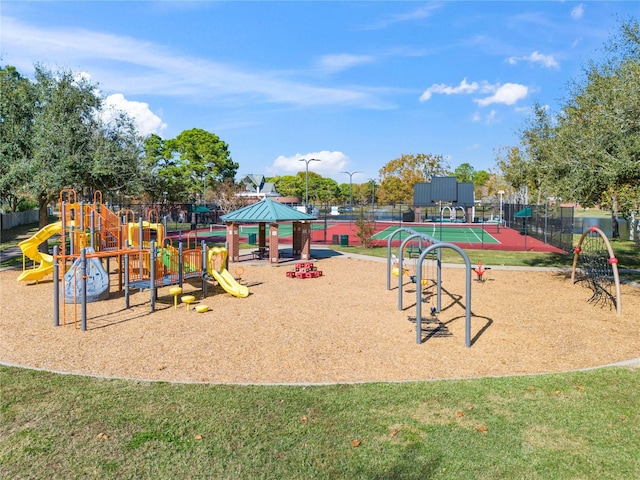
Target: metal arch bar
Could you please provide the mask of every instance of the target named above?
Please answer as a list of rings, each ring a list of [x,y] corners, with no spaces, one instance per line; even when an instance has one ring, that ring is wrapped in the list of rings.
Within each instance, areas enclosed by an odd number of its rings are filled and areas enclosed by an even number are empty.
[[[466,270],[466,301],[465,308],[466,312],[465,331],[465,344],[468,349],[471,345],[471,264],[468,256],[461,248],[456,245],[449,243],[440,242],[431,245],[422,252],[418,260],[418,264],[416,268],[416,284],[419,286],[416,290],[416,344],[422,344],[422,330],[421,325],[422,317],[421,298],[422,290],[420,287],[422,280],[422,264],[427,254],[435,249],[449,248],[455,250],[461,255],[465,262]],[[437,288],[440,289],[440,279],[439,279]]]
[[[423,238],[435,243],[440,241],[436,239],[427,234],[420,234],[416,231],[410,228],[406,227],[400,227],[393,232],[388,238],[387,253],[387,290],[391,290],[391,250],[392,242],[396,234],[400,233],[403,231],[413,234],[417,234],[422,235]]]
[[[598,233],[603,240],[606,246],[610,259],[616,258],[610,243],[603,231],[597,227],[593,226],[582,234],[576,247],[574,250],[574,259],[572,268],[571,279],[572,283],[575,283],[575,274],[580,251],[583,241],[589,233]],[[616,294],[616,310],[618,315],[621,315],[621,296],[619,275],[617,263],[611,263],[614,278]]]
[[[402,299],[403,293],[403,281],[402,277],[403,265],[403,252],[405,247],[407,243],[415,238],[419,238],[419,245],[420,251],[422,248],[422,240],[433,241],[432,237],[426,236],[412,230],[410,231],[415,232],[407,237],[401,244],[399,249],[398,262],[399,262],[398,267],[398,309],[401,310],[403,309],[403,303]],[[418,268],[416,265],[416,269]]]

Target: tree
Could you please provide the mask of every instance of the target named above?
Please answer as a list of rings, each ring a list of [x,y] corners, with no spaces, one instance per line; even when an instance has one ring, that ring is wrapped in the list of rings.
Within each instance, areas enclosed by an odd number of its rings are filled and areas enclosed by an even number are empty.
[[[430,154],[405,154],[399,158],[392,160],[383,166],[379,172],[380,176],[380,186],[378,190],[378,196],[381,203],[404,203],[411,204],[413,201],[413,191],[415,183],[426,181],[428,176],[439,176],[449,174],[449,167],[445,159],[442,155]]]
[[[201,129],[195,128],[181,132],[175,139],[165,140],[164,145],[163,160],[172,159],[168,167],[176,167],[170,169],[172,173],[181,177],[183,182],[189,181],[191,194],[203,192],[210,180],[217,182],[234,178],[238,169],[238,164],[232,161],[228,145],[216,135]]]
[[[476,171],[474,167],[471,164],[464,162],[454,169],[453,174],[456,178],[458,182],[470,182],[474,184],[474,190],[476,198],[481,198],[486,189],[487,183],[490,177],[489,173],[483,170]]]
[[[373,202],[374,195],[376,195],[377,191],[375,187],[375,181],[373,180],[367,181],[369,182],[353,185],[353,195],[354,199],[358,204],[363,205],[371,205]]]
[[[339,194],[339,190],[338,183],[334,180],[330,178],[320,178],[317,185],[316,196],[317,200],[326,205],[336,200]]]
[[[227,178],[215,184],[214,194],[216,199],[216,203],[223,212],[229,213],[247,205],[247,198],[238,195],[243,189],[242,185],[235,183],[233,179]]]
[[[23,181],[18,167],[31,157],[31,139],[32,123],[35,105],[35,93],[31,82],[20,74],[14,67],[9,66],[0,69],[0,200],[7,203],[11,211],[16,211],[24,200]]]
[[[361,242],[362,247],[367,248],[372,248],[372,237],[375,232],[375,227],[373,222],[369,221],[361,214],[355,221],[356,232],[356,236]]]
[[[350,202],[352,186],[348,183],[342,183],[338,185],[338,201],[342,203]]]
[[[470,164],[465,162],[461,164],[453,170],[453,174],[456,178],[458,182],[472,182],[474,177],[475,171],[474,167]]]
[[[305,181],[304,176],[296,175],[297,176],[289,175],[276,177],[270,179],[274,184],[277,191],[281,196],[290,197],[297,197],[301,198],[304,196],[305,186]]]
[[[48,204],[57,197],[62,189],[71,188],[77,191],[81,198],[88,198],[97,189],[121,189],[129,191],[135,188],[141,171],[139,167],[139,142],[133,123],[124,115],[118,116],[112,123],[106,124],[100,119],[102,101],[95,86],[85,78],[70,71],[62,70],[55,73],[36,65],[35,79],[31,84],[32,95],[25,95],[18,89],[9,89],[10,98],[3,100],[22,105],[21,110],[26,116],[30,113],[28,143],[22,148],[3,151],[3,162],[13,162],[11,173],[12,181],[20,180],[19,192],[37,201],[39,210],[39,221],[41,228],[48,223]],[[7,131],[21,128],[18,116],[7,117],[12,124],[3,126]],[[14,71],[10,73],[15,82],[20,83]],[[47,250],[46,242],[39,248]],[[5,71],[10,72],[12,67],[7,67]]]
[[[627,203],[619,196],[626,191],[631,192],[640,182],[640,101],[638,93],[640,89],[640,64],[637,57],[589,67],[584,84],[577,87],[572,98],[563,109],[558,126],[558,138],[563,156],[556,171],[565,176],[564,191],[585,206],[597,204],[611,205],[615,237],[617,233],[617,216],[619,208]],[[640,210],[639,206],[620,212],[627,217]]]
[[[212,186],[216,190],[224,191],[225,189],[218,185],[234,179],[238,169],[238,164],[232,161],[228,145],[215,134],[202,129],[195,128],[181,132],[176,138],[166,140],[154,134],[150,135],[145,141],[145,165],[154,172],[154,177],[146,186],[147,193],[153,198],[157,198],[166,191],[169,201],[194,201],[199,197],[203,199],[208,187]]]
[[[590,62],[585,69],[583,78],[574,82],[560,113],[553,118],[543,107],[536,104],[533,117],[521,135],[523,149],[513,150],[503,166],[505,177],[516,187],[524,185],[534,188],[539,197],[555,196],[587,206],[598,204],[611,207],[614,231],[616,237],[618,211],[629,220],[635,218],[640,210],[640,206],[633,201],[640,181],[640,63],[640,29],[637,21],[628,21],[622,25],[619,33],[613,37],[605,48],[606,55],[601,62]]]
[[[145,187],[145,192],[150,198],[157,199],[167,191],[166,197],[169,202],[184,201],[188,200],[189,193],[192,182],[191,173],[187,171],[188,169],[181,165],[179,157],[165,146],[166,142],[159,136],[155,134],[151,134],[144,142],[144,162],[146,169],[152,173],[149,177]]]

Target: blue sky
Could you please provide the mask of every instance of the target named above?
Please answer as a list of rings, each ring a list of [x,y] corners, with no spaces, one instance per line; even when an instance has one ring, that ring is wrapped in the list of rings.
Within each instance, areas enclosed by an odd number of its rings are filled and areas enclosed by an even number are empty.
[[[640,16],[640,2],[548,1],[544,2],[290,1],[273,2],[153,1],[72,2],[3,0],[1,6],[0,56],[2,64],[16,66],[21,73],[31,76],[35,62],[88,75],[113,107],[123,109],[135,118],[141,133],[156,133],[170,139],[187,129],[200,128],[215,133],[229,145],[233,160],[240,164],[238,174],[288,175],[306,169],[301,159],[317,158],[322,161],[309,163],[309,170],[348,184],[350,171],[355,184],[378,178],[380,167],[403,154],[428,153],[444,155],[452,168],[466,162],[478,169],[493,169],[498,148],[517,144],[519,132],[535,101],[557,112],[572,79],[579,79],[587,61],[600,59],[604,42],[619,28],[619,20]]]

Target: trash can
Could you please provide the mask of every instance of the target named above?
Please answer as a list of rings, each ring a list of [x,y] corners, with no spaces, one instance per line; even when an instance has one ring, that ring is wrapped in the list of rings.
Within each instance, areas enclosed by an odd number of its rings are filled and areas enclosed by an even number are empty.
[[[257,243],[256,240],[256,233],[249,233],[248,236],[248,243],[253,245]]]
[[[348,238],[349,238],[348,235],[340,235],[340,245],[343,246],[347,246],[349,245]]]
[[[339,245],[339,235],[335,234],[333,235],[332,236],[332,244],[335,245]]]

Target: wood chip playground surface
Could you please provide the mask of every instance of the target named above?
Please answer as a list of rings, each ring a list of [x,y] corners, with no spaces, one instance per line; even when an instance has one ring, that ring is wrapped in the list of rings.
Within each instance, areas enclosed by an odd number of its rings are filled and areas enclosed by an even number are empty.
[[[155,313],[150,313],[149,291],[137,292],[131,296],[131,309],[125,310],[122,293],[113,292],[109,300],[88,304],[88,329],[85,333],[71,325],[53,327],[52,281],[29,285],[16,282],[20,269],[0,271],[0,363],[61,372],[146,380],[248,384],[300,384],[405,381],[559,372],[605,365],[640,358],[640,288],[622,285],[622,315],[618,316],[613,309],[587,303],[591,293],[585,286],[573,285],[564,271],[523,271],[494,267],[485,274],[485,282],[472,281],[472,347],[465,348],[464,309],[460,302],[464,292],[464,269],[443,268],[443,311],[423,322],[423,344],[415,344],[415,287],[405,275],[404,310],[398,310],[397,277],[388,291],[386,287],[386,263],[354,256],[338,255],[313,262],[322,275],[316,278],[292,278],[286,274],[294,268],[294,263],[273,266],[254,263],[231,264],[230,269],[251,292],[248,298],[235,298],[216,286],[210,286],[208,297],[201,299],[199,282],[185,285],[185,293],[194,293],[197,304],[207,304],[211,310],[200,314],[182,304],[175,309],[168,287],[160,289]],[[430,302],[423,305],[423,316],[428,316]]]

